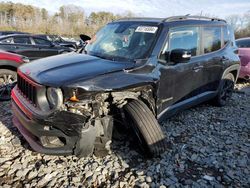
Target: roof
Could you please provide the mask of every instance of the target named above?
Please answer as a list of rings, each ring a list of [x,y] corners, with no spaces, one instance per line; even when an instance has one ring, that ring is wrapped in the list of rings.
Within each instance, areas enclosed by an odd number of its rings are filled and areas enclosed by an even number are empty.
[[[221,22],[226,23],[226,21],[222,19],[218,18],[212,18],[201,16],[195,16],[186,15],[182,16],[175,16],[164,18],[156,18],[144,17],[140,17],[124,18],[116,20],[115,22],[126,21],[136,21],[151,22],[160,23],[169,22],[184,21],[188,20],[197,21],[217,22]]]
[[[17,36],[32,36],[29,34],[7,34],[9,35],[4,35],[0,36],[0,38],[5,38]]]
[[[42,38],[35,34],[10,34],[8,35],[4,35],[0,36],[0,38],[5,38],[18,36],[31,37],[35,37]]]

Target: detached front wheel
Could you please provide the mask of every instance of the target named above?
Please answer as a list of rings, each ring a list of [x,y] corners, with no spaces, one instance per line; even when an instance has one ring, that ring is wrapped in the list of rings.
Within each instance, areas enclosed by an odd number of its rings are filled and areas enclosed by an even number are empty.
[[[17,75],[16,72],[6,69],[1,69],[0,72],[0,101],[3,101],[10,100],[11,96],[11,91],[17,79]]]
[[[166,139],[166,137],[163,132],[155,117],[151,111],[147,106],[146,104],[141,101],[137,100],[133,100],[124,106],[124,108],[130,127],[132,128],[143,151],[151,155],[155,156],[159,155],[164,152],[167,148]]]

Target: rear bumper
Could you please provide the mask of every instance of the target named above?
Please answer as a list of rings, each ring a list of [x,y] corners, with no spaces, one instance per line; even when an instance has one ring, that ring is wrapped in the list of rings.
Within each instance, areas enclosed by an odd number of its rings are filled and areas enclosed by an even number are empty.
[[[21,100],[15,95],[15,90],[12,93],[12,103],[13,119],[13,123],[24,137],[31,147],[35,151],[46,154],[59,155],[66,155],[77,154],[76,151],[81,151],[81,156],[86,156],[92,154],[94,146],[96,132],[95,127],[85,122],[87,120],[82,116],[64,111],[58,112],[49,117],[41,119],[38,117],[33,116],[33,113],[29,111],[29,116],[26,116],[27,110],[22,104]],[[60,141],[60,145],[54,143],[52,144],[49,142],[45,144],[41,141],[41,137],[46,139],[51,137],[56,138]]]

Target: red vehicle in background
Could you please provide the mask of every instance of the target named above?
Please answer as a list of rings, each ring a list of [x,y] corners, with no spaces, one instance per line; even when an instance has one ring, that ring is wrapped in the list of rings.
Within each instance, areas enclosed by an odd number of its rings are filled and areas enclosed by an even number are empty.
[[[0,101],[7,100],[11,99],[10,98],[11,89],[12,89],[17,79],[17,72],[16,74],[17,69],[21,64],[29,62],[29,60],[27,57],[20,55],[7,52],[3,51],[0,51]]]
[[[248,38],[243,38],[236,40],[236,45],[238,46],[239,50],[239,55],[241,62],[241,66],[239,76],[239,78],[244,78],[242,79],[250,80],[250,37]]]

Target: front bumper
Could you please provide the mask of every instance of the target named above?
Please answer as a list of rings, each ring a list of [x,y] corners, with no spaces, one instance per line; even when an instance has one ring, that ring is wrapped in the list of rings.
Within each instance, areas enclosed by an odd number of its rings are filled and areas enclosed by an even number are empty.
[[[92,154],[94,146],[96,132],[95,127],[89,123],[86,123],[87,119],[83,116],[75,114],[65,111],[61,111],[57,112],[50,116],[46,117],[39,117],[28,108],[25,106],[28,106],[21,102],[26,100],[19,95],[15,87],[12,92],[12,103],[13,119],[13,123],[28,142],[32,149],[38,152],[46,154],[59,155],[69,155],[74,154],[78,155],[78,152],[81,152],[81,156],[86,156]],[[54,144],[46,143],[46,146],[41,140],[41,138],[56,138],[60,140],[60,145]]]

